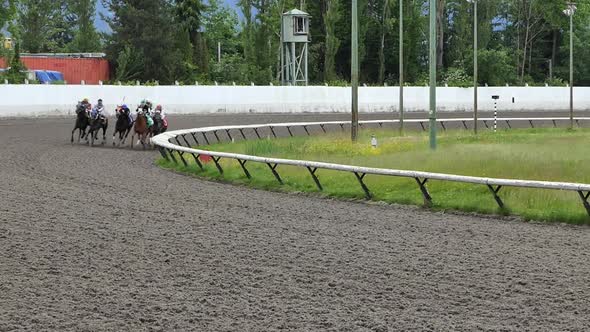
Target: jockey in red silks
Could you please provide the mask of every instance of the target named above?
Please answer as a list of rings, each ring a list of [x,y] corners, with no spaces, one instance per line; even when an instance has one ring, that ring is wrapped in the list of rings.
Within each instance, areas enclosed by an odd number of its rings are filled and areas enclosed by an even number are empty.
[[[156,114],[159,114],[163,122],[164,128],[167,129],[168,127],[168,122],[165,114],[163,110],[161,105],[157,105],[155,111]]]

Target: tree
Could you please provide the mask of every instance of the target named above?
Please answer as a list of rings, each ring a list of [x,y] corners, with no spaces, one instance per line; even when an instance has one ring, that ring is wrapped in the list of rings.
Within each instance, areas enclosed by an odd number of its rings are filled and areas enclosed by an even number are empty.
[[[193,49],[193,54],[192,59],[199,69],[201,73],[208,73],[208,53],[206,41],[202,36],[201,29],[203,17],[203,13],[207,7],[199,0],[175,0],[176,8],[176,13],[178,17],[178,21],[189,35],[189,39]]]
[[[93,0],[67,0],[67,8],[72,20],[75,24],[76,28],[74,32],[74,36],[72,42],[68,45],[68,49],[73,52],[95,52],[101,50],[101,44],[99,35],[94,25],[94,17],[96,9],[96,2]]]
[[[18,42],[15,45],[14,52],[11,57],[8,65],[9,69],[2,75],[4,79],[8,80],[11,84],[22,84],[26,77],[26,73],[24,72],[28,69],[24,65],[20,60],[20,46]]]
[[[57,52],[62,51],[72,38],[71,29],[66,12],[66,4],[64,0],[19,0],[17,7],[17,19],[20,33],[21,45],[24,51],[33,53],[44,52]]]
[[[16,12],[16,5],[15,0],[0,0],[0,37],[2,34],[2,30],[7,24],[8,23],[14,19],[14,16]]]
[[[340,0],[325,0],[325,12],[323,16],[326,31],[325,36],[325,47],[324,70],[324,80],[328,82],[337,80],[338,78],[336,71],[336,56],[341,43],[336,31],[336,26],[342,16],[341,13],[341,5]]]
[[[217,62],[217,43],[221,43],[221,50],[223,55],[235,54],[239,52],[240,47],[238,39],[238,30],[239,22],[237,13],[230,8],[220,3],[220,0],[209,0],[209,5],[203,15],[203,24],[207,41],[207,45],[209,46],[209,54],[216,55],[209,57]]]
[[[187,65],[183,59],[177,36],[182,31],[174,12],[174,8],[170,2],[166,0],[104,0],[113,15],[108,22],[113,32],[108,41],[107,52],[112,62],[116,64],[119,57],[125,54],[124,49],[128,47],[143,60],[141,63],[142,67],[137,78],[143,81],[157,80],[164,84],[169,84],[187,74]]]

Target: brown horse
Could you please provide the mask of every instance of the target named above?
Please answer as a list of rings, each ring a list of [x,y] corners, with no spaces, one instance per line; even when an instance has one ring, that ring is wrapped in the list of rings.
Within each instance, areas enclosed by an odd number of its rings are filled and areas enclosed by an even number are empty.
[[[146,147],[146,140],[150,133],[150,129],[148,127],[146,114],[142,111],[138,111],[137,116],[135,123],[131,140],[131,148],[134,149],[134,139],[136,134],[138,136],[138,140],[137,144],[141,143],[144,151]]]

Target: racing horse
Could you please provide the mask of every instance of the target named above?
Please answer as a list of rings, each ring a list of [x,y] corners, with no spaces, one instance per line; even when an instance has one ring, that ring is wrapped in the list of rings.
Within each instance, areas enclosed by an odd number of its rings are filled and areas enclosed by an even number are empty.
[[[117,119],[115,126],[115,129],[113,135],[113,145],[118,147],[122,144],[124,145],[127,138],[133,126],[133,122],[129,119],[129,111],[121,107],[117,107],[115,112]],[[116,135],[119,134],[119,140],[117,144],[116,140]]]
[[[90,119],[87,109],[81,104],[76,107],[76,114],[77,116],[74,129],[72,130],[71,137],[71,143],[74,144],[74,132],[79,129],[78,143],[80,143],[80,140],[84,138],[89,139],[86,135],[86,130],[89,125]]]
[[[148,126],[146,114],[142,110],[138,110],[133,130],[132,135],[130,146],[133,150],[134,146],[134,139],[136,134],[138,136],[138,140],[137,144],[141,143],[144,150],[146,149],[146,140],[150,134],[150,130]]]
[[[89,133],[88,134],[90,138],[90,145],[94,147],[94,141],[99,139],[98,138],[98,134],[101,129],[102,129],[103,135],[103,140],[101,144],[104,145],[106,142],[106,133],[108,126],[108,119],[105,115],[101,114],[97,118],[92,121],[91,121]]]
[[[151,130],[152,137],[156,136],[163,133],[167,131],[167,126],[165,121],[162,117],[162,114],[156,112],[153,116],[154,123],[153,126]]]

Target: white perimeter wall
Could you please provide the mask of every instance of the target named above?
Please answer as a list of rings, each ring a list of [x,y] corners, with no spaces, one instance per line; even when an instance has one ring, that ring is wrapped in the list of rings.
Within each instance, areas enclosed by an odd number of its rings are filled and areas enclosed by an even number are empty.
[[[62,115],[72,114],[76,102],[86,97],[94,104],[99,97],[103,99],[109,111],[113,110],[116,105],[125,102],[133,109],[141,99],[147,98],[157,104],[162,104],[168,113],[192,113],[297,112],[349,112],[351,96],[350,88],[317,86],[306,87],[240,86],[111,86],[55,85],[0,85],[0,117]],[[479,108],[483,111],[493,111],[492,95],[499,95],[498,108],[500,112],[511,111],[556,111],[569,109],[569,87],[480,87],[479,92]],[[398,87],[360,87],[360,112],[384,112],[398,110]],[[458,111],[471,111],[473,103],[473,88],[448,88],[442,87],[437,89],[438,110],[443,112]],[[407,111],[424,111],[428,109],[429,91],[427,87],[406,87],[405,92],[405,106]],[[590,87],[574,88],[575,110],[590,110]]]

